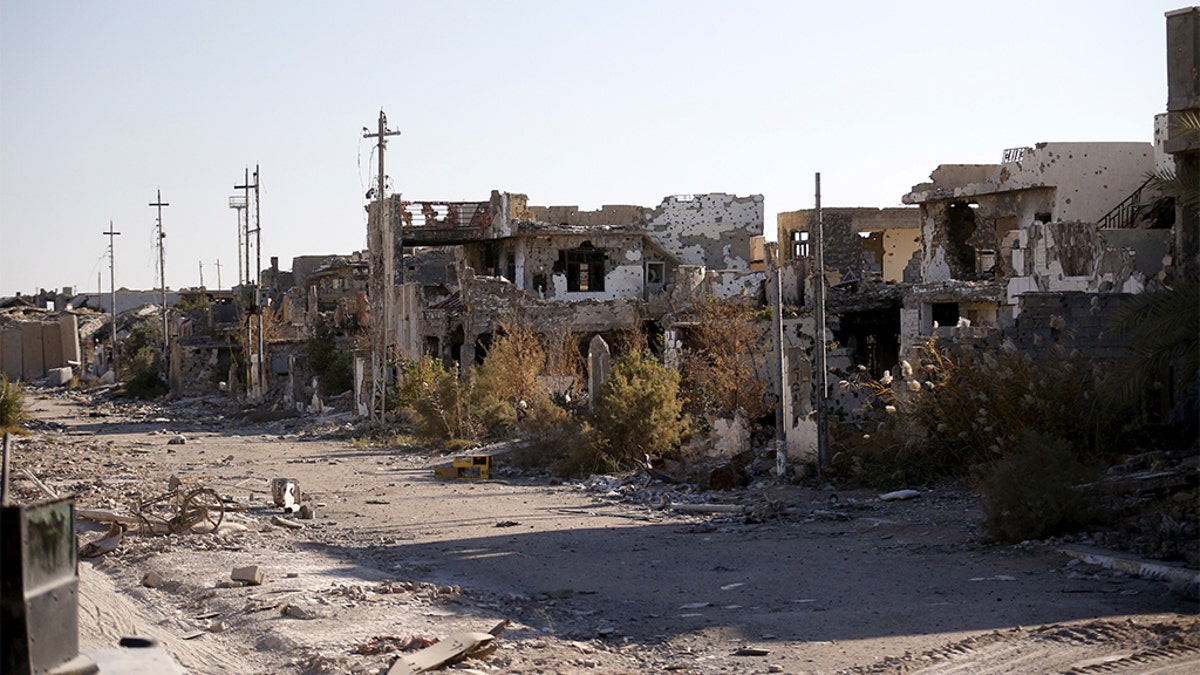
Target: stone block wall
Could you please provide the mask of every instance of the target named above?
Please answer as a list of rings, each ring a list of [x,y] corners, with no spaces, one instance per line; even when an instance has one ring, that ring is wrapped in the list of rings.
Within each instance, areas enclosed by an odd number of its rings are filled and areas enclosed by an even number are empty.
[[[1110,327],[1112,319],[1126,294],[1108,293],[1065,292],[1061,293],[1027,293],[1019,296],[1020,312],[1005,335],[1021,350],[1036,358],[1046,356],[1056,345],[1069,350],[1078,350],[1080,356],[1096,359],[1113,359],[1122,355],[1126,346],[1125,342],[1118,339]]]

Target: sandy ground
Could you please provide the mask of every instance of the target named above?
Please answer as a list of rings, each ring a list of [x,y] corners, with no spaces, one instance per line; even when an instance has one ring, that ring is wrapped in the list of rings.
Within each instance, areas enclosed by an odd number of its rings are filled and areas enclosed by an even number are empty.
[[[976,543],[981,513],[977,499],[962,487],[939,487],[909,501],[880,501],[874,493],[760,484],[741,492],[710,493],[645,482],[641,476],[611,476],[559,483],[548,476],[506,468],[502,457],[489,481],[443,481],[433,478],[435,459],[420,450],[370,447],[349,441],[352,423],[343,418],[251,424],[233,419],[226,404],[211,398],[160,405],[96,403],[79,393],[33,396],[33,434],[13,442],[16,496],[29,501],[39,493],[20,471],[27,468],[56,491],[78,495],[78,507],[128,512],[139,495],[161,488],[170,476],[209,486],[240,505],[216,532],[145,536],[130,531],[115,553],[80,561],[80,641],[82,647],[113,647],[120,635],[152,635],[189,673],[384,673],[395,654],[460,631],[487,631],[503,620],[511,621],[490,657],[465,661],[454,668],[507,673],[865,673],[1200,672],[1200,629],[1196,603],[1169,592],[1165,583],[1080,564],[1045,542],[991,548]],[[297,530],[274,524],[269,481],[277,477],[295,478],[318,515]],[[245,586],[229,581],[233,567],[258,564],[266,573],[263,586]],[[746,504],[748,514],[680,512],[687,504]],[[99,537],[105,526],[79,520],[80,539]],[[142,584],[149,571],[162,577],[152,588]]]

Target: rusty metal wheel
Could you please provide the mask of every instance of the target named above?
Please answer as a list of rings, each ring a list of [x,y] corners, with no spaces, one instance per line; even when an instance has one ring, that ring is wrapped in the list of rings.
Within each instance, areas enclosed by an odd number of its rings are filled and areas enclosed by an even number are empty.
[[[209,488],[196,488],[185,496],[178,513],[171,521],[171,532],[184,532],[189,530],[197,524],[205,524],[211,531],[215,531],[222,521],[225,510],[224,504],[218,493],[214,490]]]

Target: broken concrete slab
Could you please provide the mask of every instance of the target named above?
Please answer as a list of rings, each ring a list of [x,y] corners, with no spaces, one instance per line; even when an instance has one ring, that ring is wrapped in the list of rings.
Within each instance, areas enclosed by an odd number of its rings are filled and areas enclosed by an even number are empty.
[[[108,531],[101,537],[85,543],[79,550],[79,557],[96,557],[110,553],[116,550],[123,540],[124,528],[120,523],[115,523],[110,526]]]
[[[466,632],[451,635],[435,644],[411,655],[401,655],[387,671],[387,675],[414,675],[431,670],[459,658],[467,656],[483,647],[492,641],[495,637],[490,633]]]
[[[70,383],[73,377],[73,369],[70,367],[60,367],[58,368],[52,368],[47,371],[47,385],[52,387],[57,386],[64,386]]]
[[[232,569],[231,578],[234,581],[240,581],[247,585],[262,585],[265,576],[263,571],[259,566],[252,565]]]

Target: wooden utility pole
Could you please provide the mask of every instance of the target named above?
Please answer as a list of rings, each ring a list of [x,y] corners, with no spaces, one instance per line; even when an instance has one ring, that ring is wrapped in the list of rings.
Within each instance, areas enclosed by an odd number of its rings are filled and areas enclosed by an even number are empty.
[[[169,367],[169,330],[167,308],[165,274],[165,251],[164,240],[166,235],[163,231],[162,214],[162,208],[170,205],[161,200],[161,189],[156,191],[156,202],[150,203],[151,207],[157,207],[157,238],[159,257],[161,295],[163,340],[162,347],[162,359],[163,373],[166,380],[170,380]]]
[[[117,376],[117,366],[118,358],[115,340],[117,331],[117,313],[115,283],[115,241],[114,237],[122,233],[113,230],[113,224],[111,220],[108,231],[102,233],[109,237],[110,279],[110,310],[112,321],[110,340],[111,362],[115,383]]]
[[[221,263],[218,258],[215,263],[217,278],[217,286],[216,290],[219,292],[222,288],[221,275]]]
[[[827,346],[825,301],[826,297],[823,243],[823,226],[821,203],[820,172],[815,174],[815,221],[812,236],[815,253],[816,281],[815,288],[816,347],[814,351],[817,358],[816,368],[818,471],[821,476],[828,465],[827,372]]]
[[[399,131],[388,131],[386,116],[382,108],[379,114],[377,132],[372,134],[365,126],[363,138],[376,138],[378,165],[376,196],[376,222],[375,233],[369,232],[369,245],[378,243],[376,248],[371,251],[373,284],[371,298],[373,337],[372,358],[373,395],[371,406],[372,421],[381,425],[386,424],[387,418],[386,397],[388,364],[390,355],[390,328],[393,292],[396,282],[394,269],[395,241],[386,195],[385,152],[388,136],[400,135]],[[403,257],[402,239],[399,245]],[[404,270],[402,265],[401,276],[403,281]]]

